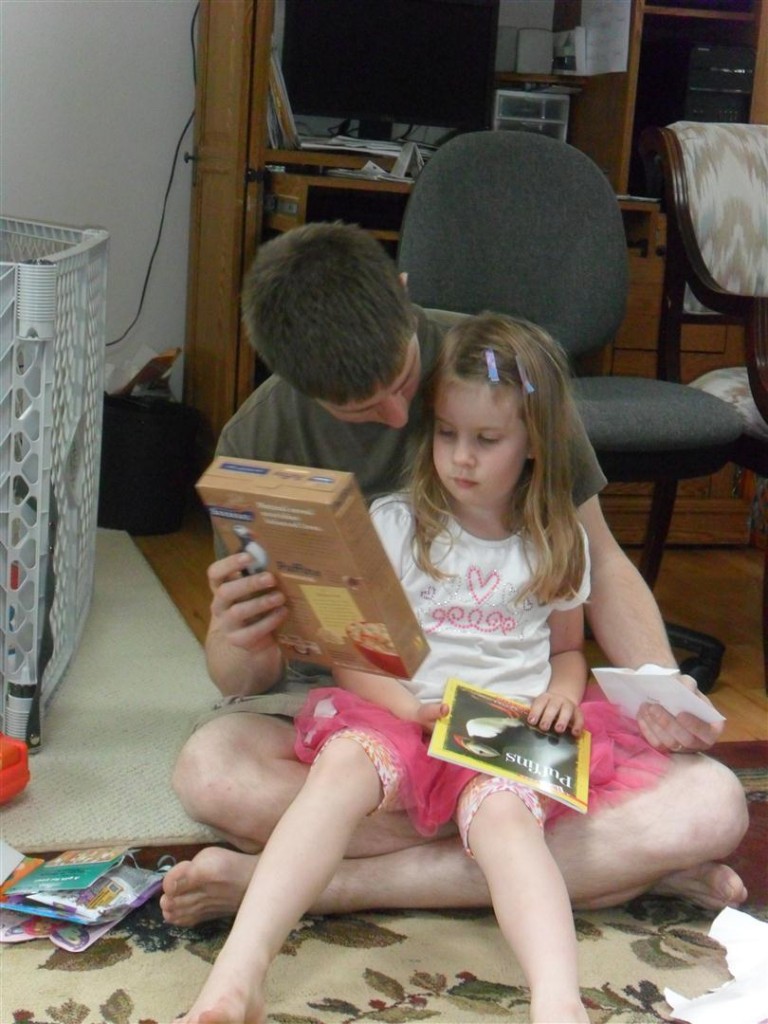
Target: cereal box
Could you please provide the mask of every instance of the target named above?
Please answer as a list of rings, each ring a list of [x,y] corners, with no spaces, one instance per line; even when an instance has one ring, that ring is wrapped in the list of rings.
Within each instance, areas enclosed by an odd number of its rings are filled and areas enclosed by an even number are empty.
[[[354,476],[350,473],[218,456],[196,484],[199,493],[209,512],[213,526],[229,552],[244,550],[252,555],[252,571],[272,571],[288,600],[289,616],[276,637],[287,657],[327,665],[336,664],[410,679],[427,654],[429,647],[375,530]]]

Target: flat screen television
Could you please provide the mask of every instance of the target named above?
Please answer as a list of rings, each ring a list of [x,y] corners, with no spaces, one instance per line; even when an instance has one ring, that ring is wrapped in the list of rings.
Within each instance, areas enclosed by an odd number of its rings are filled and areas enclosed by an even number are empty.
[[[282,57],[282,65],[290,102],[297,120],[308,117],[338,118],[340,122],[357,121],[359,138],[390,139],[393,124],[434,126],[461,131],[487,128],[491,124],[499,0],[286,0]]]

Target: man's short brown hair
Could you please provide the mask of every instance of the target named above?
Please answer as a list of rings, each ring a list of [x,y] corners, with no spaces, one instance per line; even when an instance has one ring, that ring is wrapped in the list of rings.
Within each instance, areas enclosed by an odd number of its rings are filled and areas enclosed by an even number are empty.
[[[415,324],[413,311],[393,260],[374,237],[357,226],[338,223],[311,223],[284,233],[261,246],[244,282],[243,317],[251,343],[268,368],[308,396],[340,405],[368,398],[381,387],[389,385],[400,371]]]

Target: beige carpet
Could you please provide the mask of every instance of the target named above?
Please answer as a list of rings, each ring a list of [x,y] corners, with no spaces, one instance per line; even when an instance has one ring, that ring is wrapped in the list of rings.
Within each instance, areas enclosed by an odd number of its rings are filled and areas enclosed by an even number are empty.
[[[201,647],[128,535],[118,531],[98,530],[93,602],[79,649],[45,716],[41,750],[30,758],[31,782],[24,792],[2,809],[1,835],[9,844],[26,853],[123,842],[138,846],[206,841],[212,834],[189,820],[171,791],[169,782],[173,763],[196,715],[214,699],[216,692],[206,673]]]

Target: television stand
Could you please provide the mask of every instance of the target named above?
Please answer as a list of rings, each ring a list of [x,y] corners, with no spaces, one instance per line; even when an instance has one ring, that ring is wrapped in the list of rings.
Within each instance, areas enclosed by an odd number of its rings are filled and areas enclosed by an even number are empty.
[[[392,130],[394,126],[391,122],[387,122],[378,120],[359,120],[358,125],[358,138],[362,141],[374,141],[392,142]]]
[[[391,170],[396,161],[396,154],[384,155],[333,150],[303,150],[267,150],[264,186],[264,206],[263,229],[272,235],[284,232],[308,222],[341,220],[359,225],[379,239],[394,257],[399,237],[399,231],[412,182],[363,176],[343,177],[343,171],[358,172],[372,159],[385,170]]]
[[[337,135],[333,136],[300,136],[301,152],[308,153],[315,151],[334,154],[343,153],[372,156],[390,156],[396,159],[406,143],[394,141],[361,139],[346,135]],[[295,150],[279,152],[295,152]],[[271,151],[267,151],[268,158]]]

